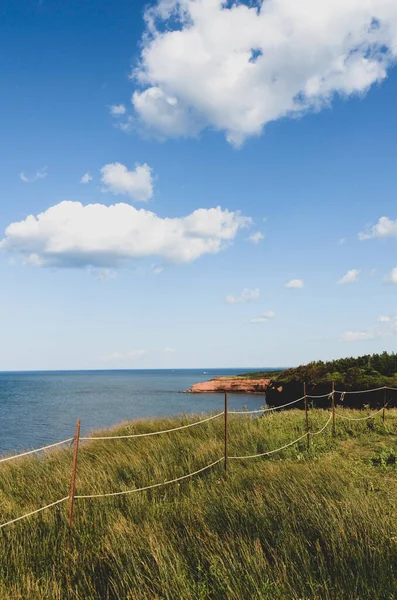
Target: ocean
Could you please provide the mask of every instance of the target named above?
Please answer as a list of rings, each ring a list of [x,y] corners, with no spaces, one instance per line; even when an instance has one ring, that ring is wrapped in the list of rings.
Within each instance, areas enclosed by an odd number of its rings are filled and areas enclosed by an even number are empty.
[[[38,447],[74,436],[76,418],[81,420],[81,430],[83,435],[94,429],[111,426],[127,419],[216,411],[222,410],[224,405],[223,394],[180,394],[194,383],[207,380],[214,376],[231,375],[250,371],[246,369],[140,370],[94,371],[0,372],[0,453]],[[251,409],[259,408],[265,404],[264,396],[229,395],[229,410],[241,409],[244,405]]]

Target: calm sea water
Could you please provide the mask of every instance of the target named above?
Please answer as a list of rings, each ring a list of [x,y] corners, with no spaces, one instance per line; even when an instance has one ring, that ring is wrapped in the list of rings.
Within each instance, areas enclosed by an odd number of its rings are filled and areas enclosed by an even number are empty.
[[[38,447],[73,436],[76,419],[81,419],[83,432],[112,425],[123,420],[143,417],[173,415],[184,413],[199,413],[223,408],[223,396],[219,394],[185,394],[179,393],[197,382],[204,381],[216,375],[231,375],[245,372],[249,369],[200,370],[161,370],[38,372],[0,372],[0,452]],[[245,405],[252,410],[265,404],[264,396],[234,395],[229,397],[230,409],[239,409]]]

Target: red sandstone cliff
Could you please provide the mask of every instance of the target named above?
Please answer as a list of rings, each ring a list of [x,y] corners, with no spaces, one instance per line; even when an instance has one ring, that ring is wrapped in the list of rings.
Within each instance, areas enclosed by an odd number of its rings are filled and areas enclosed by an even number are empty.
[[[214,377],[211,380],[195,384],[185,392],[190,393],[223,393],[227,392],[234,393],[256,393],[258,394],[266,392],[271,382],[271,379],[244,379],[237,377]]]

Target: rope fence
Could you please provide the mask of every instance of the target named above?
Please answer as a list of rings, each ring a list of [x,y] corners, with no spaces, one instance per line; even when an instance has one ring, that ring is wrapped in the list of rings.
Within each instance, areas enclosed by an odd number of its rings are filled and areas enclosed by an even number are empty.
[[[188,428],[199,425],[203,423],[217,418],[223,416],[224,412],[223,412],[213,415],[199,421],[189,424],[166,430],[162,430],[154,432],[127,435],[113,436],[102,436],[84,437],[80,437],[80,440],[107,440],[122,439],[133,438],[146,437],[150,436],[163,434],[172,432]]]
[[[371,419],[372,418],[380,412],[384,410],[384,407],[381,407],[379,410],[367,416],[363,417],[354,418],[343,415],[340,413],[336,413],[336,416],[345,420],[354,421],[358,421]]]
[[[208,465],[196,471],[179,477],[174,479],[143,487],[124,491],[107,493],[98,494],[80,495],[75,496],[76,499],[83,499],[105,497],[124,495],[144,491],[162,486],[165,486],[194,476],[204,471],[209,469],[224,460],[223,455],[222,457]]]
[[[335,393],[344,394],[342,395],[353,394],[360,394],[367,393],[384,390],[385,389],[393,389],[395,388],[390,388],[387,386],[383,386],[381,387],[375,388],[368,390],[347,391],[335,390]]]
[[[256,410],[248,411],[229,411],[229,414],[237,414],[235,415],[245,414],[264,413],[272,411],[281,409],[294,404],[305,399],[304,395],[303,397],[297,399],[293,401],[283,405]]]
[[[0,529],[6,526],[21,520],[50,508],[63,502],[67,500],[69,500],[69,496],[67,496],[63,498],[45,506],[28,513],[19,517],[9,521],[0,525]]]
[[[89,499],[127,495],[165,486],[190,478],[210,469],[223,461],[226,475],[228,470],[228,460],[241,460],[262,457],[272,455],[296,444],[303,439],[307,438],[307,449],[310,449],[310,436],[319,436],[332,422],[332,433],[335,437],[335,423],[336,417],[351,421],[361,421],[372,419],[383,410],[383,421],[385,420],[386,394],[383,405],[379,410],[367,416],[355,418],[347,416],[335,411],[335,394],[340,393],[342,401],[345,394],[352,393],[365,393],[383,390],[393,390],[397,392],[397,388],[386,386],[369,390],[346,392],[335,390],[332,383],[332,392],[318,396],[306,394],[306,384],[304,384],[304,396],[283,405],[250,411],[228,411],[228,393],[225,394],[225,406],[223,411],[194,422],[169,429],[152,432],[114,436],[90,436],[80,437],[80,421],[76,421],[76,429],[75,436],[43,447],[0,459],[1,463],[50,449],[70,442],[74,443],[74,450],[70,494],[47,505],[1,524],[0,529],[67,501],[69,501],[69,547],[70,545],[70,533],[74,516],[74,500]],[[90,494],[76,494],[76,481],[79,441],[110,440],[140,438],[169,433],[196,426],[216,419],[222,416],[224,417],[224,439],[225,443],[224,456],[197,470],[173,479],[153,484],[143,487],[120,491]],[[278,448],[253,455],[228,456],[228,415],[242,415],[262,413],[263,416],[268,412],[294,405],[304,400],[306,430],[304,434],[292,441]],[[323,427],[315,432],[311,432],[309,427],[307,398],[324,398],[329,397],[332,402],[330,415]]]
[[[73,437],[65,440],[54,443],[43,447],[25,452],[12,456],[7,457],[0,459],[0,463],[19,458],[25,456],[44,451],[48,449],[53,448],[60,445],[65,444],[74,440],[74,438]]]
[[[306,433],[294,440],[288,443],[283,446],[273,450],[253,455],[245,456],[230,456],[229,459],[247,459],[260,457],[270,455],[281,451],[297,443],[301,440],[305,438],[310,434],[307,431]],[[331,414],[325,425],[318,431],[314,433],[311,433],[311,435],[318,435],[326,429],[330,423],[332,418],[332,414]]]

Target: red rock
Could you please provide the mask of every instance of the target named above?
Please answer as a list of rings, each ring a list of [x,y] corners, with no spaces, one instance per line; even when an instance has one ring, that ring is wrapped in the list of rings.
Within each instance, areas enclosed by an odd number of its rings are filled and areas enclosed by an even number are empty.
[[[266,392],[266,391],[271,383],[271,379],[243,379],[236,377],[214,377],[211,380],[194,384],[194,385],[185,392],[190,393],[226,393],[224,392],[237,393],[258,394]]]

